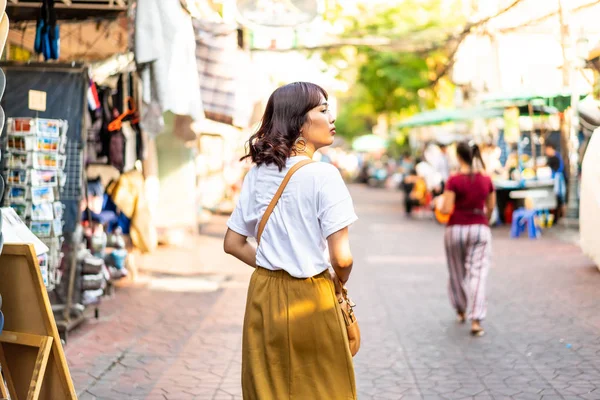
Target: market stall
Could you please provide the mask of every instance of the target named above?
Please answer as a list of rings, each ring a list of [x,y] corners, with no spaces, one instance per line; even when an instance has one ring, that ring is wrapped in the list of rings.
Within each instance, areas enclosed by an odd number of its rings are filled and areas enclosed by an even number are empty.
[[[2,103],[7,119],[2,131],[2,175],[7,184],[1,204],[15,211],[15,216],[45,244],[47,251],[37,254],[38,264],[61,338],[65,341],[68,332],[92,315],[98,316],[99,304],[104,296],[109,293],[115,280],[123,276],[112,265],[122,266],[124,241],[120,235],[110,239],[110,252],[94,253],[96,243],[89,211],[88,165],[97,161],[97,153],[89,150],[96,145],[103,151],[112,145],[112,157],[99,161],[104,164],[122,164],[119,173],[136,162],[139,149],[143,148],[140,140],[132,140],[135,155],[132,161],[130,148],[125,148],[125,141],[120,142],[123,155],[119,158],[118,139],[125,137],[120,126],[107,132],[100,144],[94,142],[94,114],[99,97],[89,61],[101,59],[125,49],[127,34],[124,23],[129,1],[85,2],[45,2],[16,1],[8,3],[7,12],[20,28],[8,32],[8,44],[5,57],[8,61],[1,63],[8,79]],[[117,97],[127,91],[113,90],[117,86],[124,88],[134,85],[128,80],[114,79],[114,86],[108,90],[111,99],[120,106],[114,109],[124,112],[125,97]],[[92,44],[83,45],[82,33],[111,28],[111,34],[100,35]],[[51,24],[50,29],[37,32],[35,21]],[[118,117],[110,111],[108,124]],[[61,61],[50,63],[36,61],[42,59]],[[68,41],[58,41],[61,32]],[[113,33],[121,36],[116,42]],[[47,13],[41,12],[42,2]]]
[[[512,212],[518,208],[525,206],[526,200],[528,205],[544,211],[557,208],[554,190],[555,183],[551,173],[543,164],[544,142],[560,142],[560,134],[557,130],[557,109],[543,103],[532,101],[512,101],[503,100],[465,109],[443,109],[424,112],[416,115],[399,124],[398,128],[410,129],[420,141],[431,127],[449,123],[462,124],[460,140],[471,139],[481,143],[484,153],[488,155],[488,164],[495,164],[487,170],[492,175],[497,193],[499,222],[511,223]],[[483,129],[488,135],[475,134],[467,124],[477,120],[492,122],[492,128]]]
[[[47,291],[55,286],[62,255],[61,248],[64,220],[64,210],[61,196],[65,193],[65,180],[69,173],[66,169],[66,145],[68,133],[68,113],[63,110],[59,118],[50,119],[44,114],[48,107],[46,93],[42,90],[43,83],[37,82],[39,88],[19,93],[21,74],[12,69],[13,65],[4,65],[0,72],[0,129],[2,133],[2,174],[0,178],[0,198],[10,206],[0,210],[0,394],[1,398],[54,399],[77,399],[64,354]],[[0,40],[0,53],[4,51],[9,25],[9,21],[4,8],[7,2],[3,2],[0,12],[3,34]],[[72,86],[67,85],[66,91],[73,90]],[[24,106],[21,102],[24,96],[27,100]],[[55,112],[50,105],[50,113]]]

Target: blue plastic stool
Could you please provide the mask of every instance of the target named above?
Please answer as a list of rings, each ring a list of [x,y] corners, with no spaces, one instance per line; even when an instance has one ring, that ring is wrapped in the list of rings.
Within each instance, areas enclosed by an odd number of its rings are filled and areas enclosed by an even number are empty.
[[[529,210],[522,208],[513,211],[513,216],[511,228],[511,238],[519,238],[522,232],[523,234],[527,226],[528,235],[530,239],[536,239],[541,237],[541,229],[536,225],[535,218],[537,214],[537,210]]]

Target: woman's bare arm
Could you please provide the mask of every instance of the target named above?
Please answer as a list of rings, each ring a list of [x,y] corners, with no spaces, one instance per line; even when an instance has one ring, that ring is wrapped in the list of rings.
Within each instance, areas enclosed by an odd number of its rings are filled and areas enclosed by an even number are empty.
[[[444,214],[451,214],[454,208],[456,195],[453,191],[446,190],[442,195],[437,205],[440,212]]]
[[[350,248],[348,227],[346,227],[332,234],[327,238],[330,257],[333,269],[343,284],[348,281],[353,265],[353,259]]]
[[[229,229],[228,229],[225,236],[224,243],[224,251],[250,266],[256,268],[256,249],[247,241],[247,237],[239,234]]]
[[[496,192],[494,191],[490,193],[486,199],[485,208],[486,206],[486,214],[488,221],[490,221],[492,216],[492,214],[496,206]]]

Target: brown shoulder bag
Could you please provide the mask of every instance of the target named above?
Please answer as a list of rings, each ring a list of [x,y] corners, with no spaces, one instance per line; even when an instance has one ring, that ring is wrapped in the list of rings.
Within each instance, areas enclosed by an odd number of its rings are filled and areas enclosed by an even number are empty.
[[[343,285],[341,294],[337,294],[341,312],[346,326],[350,351],[353,357],[356,355],[360,347],[360,331],[356,317],[353,311],[355,305],[348,296],[347,288]],[[315,161],[312,160],[304,160],[294,165],[288,172],[266,210],[260,222],[256,240],[259,244],[267,222],[276,205],[291,177],[298,169]]]

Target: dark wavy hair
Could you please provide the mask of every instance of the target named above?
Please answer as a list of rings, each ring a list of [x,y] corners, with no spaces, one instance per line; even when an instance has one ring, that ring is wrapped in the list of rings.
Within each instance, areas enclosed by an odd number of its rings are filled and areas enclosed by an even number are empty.
[[[328,96],[327,92],[316,84],[305,82],[294,82],[278,88],[270,96],[259,128],[256,133],[251,136],[247,144],[247,153],[241,160],[249,158],[258,165],[266,165],[273,164],[277,165],[280,171],[286,166],[286,159],[290,157],[294,143],[300,135],[300,130],[307,120],[307,113],[312,109],[320,105],[323,97],[327,100]]]

